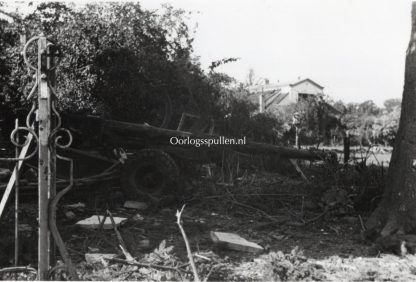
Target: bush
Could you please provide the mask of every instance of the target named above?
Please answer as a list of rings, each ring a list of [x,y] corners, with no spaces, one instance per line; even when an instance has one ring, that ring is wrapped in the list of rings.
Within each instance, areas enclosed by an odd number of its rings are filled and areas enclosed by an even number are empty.
[[[164,114],[163,106],[166,95],[170,95],[173,105],[173,115],[177,122],[183,111],[193,110],[203,114],[212,112],[219,97],[219,84],[201,70],[199,64],[192,56],[192,40],[185,21],[185,12],[165,5],[159,14],[142,9],[138,3],[109,3],[91,4],[78,8],[58,2],[46,2],[38,5],[37,9],[18,23],[2,23],[0,31],[2,40],[0,47],[8,56],[0,58],[0,80],[1,84],[0,101],[5,108],[28,107],[24,98],[31,86],[32,78],[27,72],[20,55],[19,32],[25,26],[29,37],[37,35],[42,32],[57,42],[62,50],[63,58],[57,74],[60,109],[74,112],[79,111],[95,114],[108,115],[115,119],[136,122],[148,122],[156,126]]]
[[[218,130],[221,135],[232,136],[239,138],[245,137],[250,140],[258,142],[273,144],[280,144],[283,130],[283,122],[271,113],[255,113],[257,106],[245,98],[242,93],[238,93],[230,97],[226,108],[223,109],[223,118],[219,120],[218,126]]]

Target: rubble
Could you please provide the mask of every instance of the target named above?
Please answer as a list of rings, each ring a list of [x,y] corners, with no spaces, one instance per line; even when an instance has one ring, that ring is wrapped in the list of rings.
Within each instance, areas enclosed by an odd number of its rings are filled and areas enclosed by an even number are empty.
[[[2,168],[0,168],[0,179],[5,179],[9,177],[10,177],[10,176],[12,173],[10,169]]]
[[[87,206],[83,203],[80,202],[78,203],[66,205],[63,207],[70,209],[83,209]]]
[[[149,207],[148,206],[147,204],[143,202],[131,201],[126,201],[124,204],[124,208],[130,209],[145,210]]]
[[[33,230],[33,228],[28,224],[19,224],[18,227],[19,232],[32,232]]]
[[[151,244],[150,246],[150,240],[148,239],[142,239],[144,240],[140,240],[138,243],[138,247],[144,249],[146,249],[150,248]]]
[[[85,259],[88,264],[101,264],[104,266],[108,265],[107,260],[115,258],[118,255],[114,254],[110,254],[94,253],[86,253],[85,255]]]
[[[76,217],[75,213],[71,211],[67,211],[66,213],[65,211],[65,216],[69,219],[74,219]]]
[[[217,232],[211,231],[210,236],[212,240],[216,245],[229,249],[237,251],[256,253],[260,253],[264,251],[263,247],[253,242],[248,241],[238,235],[233,233]]]
[[[88,249],[90,252],[97,253],[99,252],[99,248],[91,247],[89,245]]]
[[[95,229],[99,228],[101,223],[104,218],[104,216],[94,215],[90,217],[79,221],[75,224],[77,225],[87,229]],[[112,229],[113,227],[110,217],[109,219],[108,216],[103,224],[103,229]],[[118,226],[128,219],[127,218],[119,217],[113,217],[116,226]]]
[[[136,221],[143,221],[144,219],[144,217],[140,214],[138,213],[134,215],[131,219],[131,220]]]

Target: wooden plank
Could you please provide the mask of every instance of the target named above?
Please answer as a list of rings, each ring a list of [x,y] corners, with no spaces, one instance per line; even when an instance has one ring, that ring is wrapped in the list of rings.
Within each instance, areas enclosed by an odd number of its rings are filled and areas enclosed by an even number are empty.
[[[11,192],[15,182],[16,178],[16,171],[21,169],[21,167],[23,163],[23,161],[19,161],[16,165],[18,166],[18,169],[14,169],[6,188],[1,201],[0,204],[0,219],[1,217],[3,212],[6,204]],[[33,138],[32,134],[28,134],[28,138],[27,136],[28,141],[27,143],[22,149],[19,156],[19,160],[25,158]]]

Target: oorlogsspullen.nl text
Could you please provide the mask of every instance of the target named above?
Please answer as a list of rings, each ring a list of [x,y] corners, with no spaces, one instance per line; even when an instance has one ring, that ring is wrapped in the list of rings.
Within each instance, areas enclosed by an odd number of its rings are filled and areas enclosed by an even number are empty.
[[[209,147],[213,145],[245,145],[246,143],[246,137],[240,138],[229,138],[222,136],[206,138],[194,138],[189,136],[184,138],[180,137],[171,137],[170,140],[171,145],[192,145],[196,147],[205,146]]]

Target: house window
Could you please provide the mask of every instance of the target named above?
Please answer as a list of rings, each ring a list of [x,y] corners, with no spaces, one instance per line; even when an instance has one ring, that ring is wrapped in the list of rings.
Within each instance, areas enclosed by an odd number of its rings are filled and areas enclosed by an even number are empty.
[[[300,101],[311,100],[315,98],[315,95],[314,94],[300,93],[298,95],[298,101]]]

